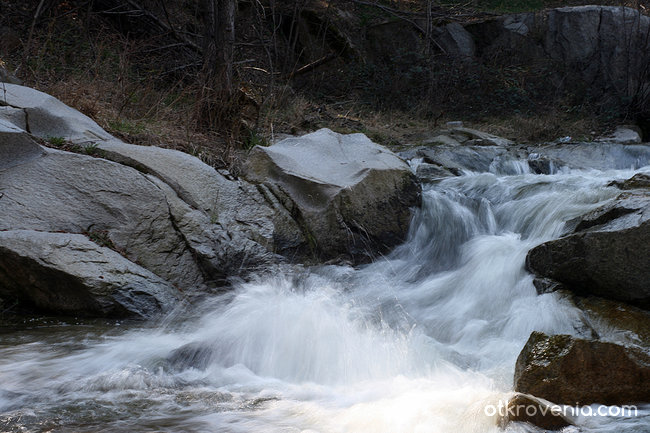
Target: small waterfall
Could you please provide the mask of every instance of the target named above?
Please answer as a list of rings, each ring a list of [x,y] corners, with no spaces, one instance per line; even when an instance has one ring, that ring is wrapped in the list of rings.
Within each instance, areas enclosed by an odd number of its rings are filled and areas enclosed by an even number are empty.
[[[612,180],[632,177],[633,170],[588,171],[566,170],[550,175],[532,175],[526,161],[494,161],[488,170],[445,179],[424,187],[423,207],[415,214],[407,241],[386,257],[359,269],[340,266],[325,266],[302,270],[291,268],[273,278],[248,282],[192,311],[190,320],[181,313],[158,327],[122,330],[114,324],[60,323],[25,328],[2,336],[0,364],[0,424],[4,431],[105,432],[136,431],[235,432],[499,432],[494,420],[485,414],[484,407],[507,398],[511,390],[515,359],[532,330],[581,335],[580,311],[556,293],[537,295],[523,261],[529,248],[562,234],[564,222],[585,213],[617,195],[617,190],[606,185]],[[633,420],[600,419],[580,428],[585,432],[647,431],[650,427],[650,414],[644,412]],[[515,432],[541,431],[521,424],[508,430]]]

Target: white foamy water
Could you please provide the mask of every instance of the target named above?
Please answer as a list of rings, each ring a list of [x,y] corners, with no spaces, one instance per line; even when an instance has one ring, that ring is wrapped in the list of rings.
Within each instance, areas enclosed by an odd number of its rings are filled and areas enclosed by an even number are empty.
[[[630,178],[635,171],[565,171],[552,175],[532,175],[521,162],[491,166],[489,173],[471,173],[424,187],[424,206],[414,217],[408,241],[386,257],[359,269],[331,266],[303,270],[290,267],[273,277],[238,285],[234,291],[186,311],[180,311],[157,326],[142,328],[109,324],[38,322],[0,333],[0,432],[245,432],[483,433],[500,431],[485,408],[509,397],[516,358],[532,330],[582,335],[581,312],[558,294],[537,295],[523,261],[529,248],[560,235],[565,223],[614,197],[619,191],[606,185],[612,180]],[[586,418],[566,432],[644,432],[650,430],[650,413],[643,408],[635,418]],[[508,432],[541,431],[524,424],[512,424]]]

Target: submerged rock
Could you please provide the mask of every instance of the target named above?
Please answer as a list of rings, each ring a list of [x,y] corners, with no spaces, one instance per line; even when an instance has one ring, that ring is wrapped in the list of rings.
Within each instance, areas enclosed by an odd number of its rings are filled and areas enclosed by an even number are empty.
[[[566,335],[557,335],[551,336],[534,331],[517,359],[514,378],[515,391],[530,394],[559,404],[572,405],[587,405],[597,403],[608,405],[616,405],[650,401],[650,356],[638,348],[626,347],[612,343],[579,339]]]
[[[247,176],[249,180],[266,187],[299,224],[308,243],[305,249],[318,259],[328,259],[344,256],[357,260],[366,260],[377,253],[382,253],[403,241],[408,230],[411,216],[411,208],[420,204],[420,186],[407,164],[390,151],[372,142],[363,134],[340,135],[326,128],[302,137],[286,139],[271,146],[254,148],[247,163]]]
[[[178,290],[156,275],[133,263],[111,249],[100,246],[81,234],[39,232],[27,230],[0,231],[0,296],[18,300],[43,310],[85,316],[137,317],[146,318],[172,309],[180,299]]]
[[[528,269],[538,275],[559,281],[567,288],[582,294],[589,294],[630,303],[645,308],[650,307],[650,266],[648,260],[650,256],[650,197],[646,193],[625,193],[608,204],[570,223],[569,227],[574,229],[567,236],[541,244],[529,251],[526,261]]]

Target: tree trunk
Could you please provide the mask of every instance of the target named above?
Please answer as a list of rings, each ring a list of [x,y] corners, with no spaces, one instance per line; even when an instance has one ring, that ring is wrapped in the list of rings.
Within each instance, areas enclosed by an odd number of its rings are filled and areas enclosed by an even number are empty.
[[[233,63],[235,35],[235,16],[236,0],[202,0],[202,9],[205,28],[203,50],[203,96],[201,101],[200,122],[210,127],[221,126],[231,123],[231,118],[235,108],[230,105],[234,104]]]

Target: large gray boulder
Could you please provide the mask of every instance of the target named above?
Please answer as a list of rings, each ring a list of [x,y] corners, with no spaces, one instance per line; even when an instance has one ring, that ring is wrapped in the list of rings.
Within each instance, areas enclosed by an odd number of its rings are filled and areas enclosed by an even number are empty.
[[[608,405],[619,405],[650,401],[650,356],[644,351],[638,348],[626,347],[612,343],[580,339],[567,335],[557,335],[551,336],[534,331],[517,359],[514,378],[515,391],[533,395],[558,404],[573,405],[588,405],[596,403]]]
[[[638,191],[623,194],[608,204],[583,217],[568,223],[571,233],[559,239],[547,242],[532,249],[527,256],[526,263],[529,270],[538,275],[559,281],[566,287],[579,293],[589,294],[626,302],[645,308],[650,307],[650,268],[648,258],[650,254],[650,195],[644,191]]]
[[[286,139],[269,147],[255,147],[247,160],[247,176],[250,181],[265,186],[295,219],[300,225],[306,240],[303,250],[320,259],[328,259],[346,256],[355,260],[366,260],[374,254],[383,252],[403,241],[407,232],[411,216],[411,208],[420,204],[420,187],[407,164],[390,151],[372,142],[363,134],[340,135],[325,128],[302,137]]]
[[[258,243],[271,252],[283,254],[291,252],[301,240],[302,236],[298,226],[281,204],[276,201],[267,199],[270,195],[265,190],[238,179],[229,179],[194,156],[179,151],[151,146],[141,146],[124,143],[118,140],[109,140],[98,143],[104,157],[135,168],[142,172],[155,176],[172,189],[184,203],[207,216],[208,225],[220,225],[223,230],[240,233],[253,241]]]
[[[0,213],[0,230],[33,230],[49,232],[86,233],[104,235],[131,260],[180,287],[188,289],[203,283],[203,274],[170,216],[169,206],[162,191],[139,172],[131,168],[109,161],[78,154],[43,148],[32,153],[30,159],[23,158],[21,164],[0,169],[0,183],[2,190]]]
[[[177,304],[180,298],[178,290],[161,278],[128,260],[115,251],[97,244],[80,234],[39,232],[27,230],[0,231],[0,296],[20,301],[46,311],[86,316],[133,317],[147,318],[169,310]]]

